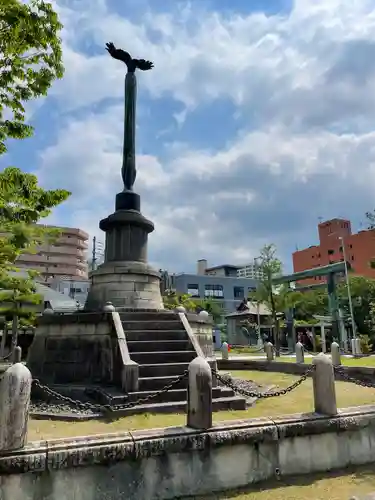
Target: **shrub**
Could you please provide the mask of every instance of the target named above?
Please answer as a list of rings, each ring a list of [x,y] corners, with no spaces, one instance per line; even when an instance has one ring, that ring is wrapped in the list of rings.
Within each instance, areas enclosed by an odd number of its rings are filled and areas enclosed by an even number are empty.
[[[359,335],[361,350],[363,354],[367,354],[372,352],[373,346],[371,339],[368,335]]]

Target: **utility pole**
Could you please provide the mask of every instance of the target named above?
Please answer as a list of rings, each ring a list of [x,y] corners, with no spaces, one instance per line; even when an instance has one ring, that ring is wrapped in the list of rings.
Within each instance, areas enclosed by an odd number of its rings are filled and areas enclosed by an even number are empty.
[[[97,261],[96,254],[96,236],[94,236],[93,239],[92,256],[92,261],[91,270],[94,271],[96,267],[96,259]]]
[[[340,236],[339,239],[341,241],[344,261],[345,271],[345,275],[347,290],[350,314],[351,318],[352,330],[352,338],[356,340],[356,324],[355,322],[353,309],[351,291],[350,286],[350,282],[348,274],[347,258],[346,253],[345,245],[345,241],[343,236]]]

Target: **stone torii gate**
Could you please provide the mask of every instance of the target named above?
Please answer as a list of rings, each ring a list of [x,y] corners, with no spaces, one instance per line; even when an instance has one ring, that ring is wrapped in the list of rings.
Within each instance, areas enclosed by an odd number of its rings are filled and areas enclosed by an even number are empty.
[[[336,275],[346,273],[345,262],[341,261],[336,263],[307,270],[283,276],[272,278],[273,285],[288,284],[289,288],[291,283],[314,277],[326,277],[327,283],[328,299],[333,337],[338,339],[342,344],[346,340],[343,336],[341,331],[340,324],[341,320],[336,289]],[[293,321],[294,320],[293,311],[288,311],[286,315],[287,317],[287,330],[288,338],[292,339],[295,346],[295,343]],[[349,262],[346,262],[347,268],[349,271],[351,267]],[[313,285],[305,289],[312,289],[316,286]],[[325,284],[319,284],[316,287],[325,286]]]

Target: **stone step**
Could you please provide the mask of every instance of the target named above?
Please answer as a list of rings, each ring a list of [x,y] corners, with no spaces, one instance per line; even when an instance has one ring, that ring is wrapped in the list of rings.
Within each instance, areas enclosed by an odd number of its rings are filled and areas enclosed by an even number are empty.
[[[160,402],[175,401],[187,401],[187,389],[172,389],[168,391],[157,396],[150,401],[150,403]],[[212,391],[213,398],[220,398],[233,397],[234,393],[230,388],[215,387]],[[155,394],[159,391],[148,391],[142,392],[137,392],[129,393],[128,398],[129,401],[136,401],[142,398],[144,398]],[[124,402],[128,399],[124,399],[123,402]]]
[[[93,390],[87,390],[86,394],[91,396],[93,400],[99,404],[103,404],[104,405],[109,404],[114,406],[136,401],[158,393],[158,391],[142,391],[132,392],[127,395],[115,389],[110,388],[104,389],[97,388]],[[174,401],[187,401],[187,389],[172,389],[167,392],[160,394],[152,399],[150,403]],[[213,398],[224,397],[231,397],[235,394],[231,389],[224,387],[214,387],[212,391]]]
[[[116,418],[143,413],[148,413],[152,414],[157,413],[187,413],[187,402],[183,400],[184,401],[173,401],[161,403],[151,403],[140,405],[127,409],[110,412],[110,416]],[[231,397],[215,398],[212,402],[213,411],[234,410],[246,410],[246,402],[244,398],[233,396]]]
[[[145,331],[152,330],[179,330],[183,329],[182,324],[177,318],[172,320],[144,321],[145,320],[139,321],[122,321],[122,325],[126,336],[128,331],[135,330]]]
[[[186,331],[182,329],[176,330],[150,330],[146,331],[140,330],[131,330],[125,331],[125,334],[127,342],[134,341],[155,341],[182,340],[186,340],[188,337]]]
[[[158,391],[178,379],[178,376],[161,376],[157,377],[139,377],[139,391],[143,392],[144,391]],[[182,389],[187,387],[187,378],[180,381],[175,385],[174,384],[173,389]]]
[[[123,321],[143,321],[145,320],[157,322],[158,321],[175,321],[180,319],[177,314],[173,312],[169,311],[155,311],[151,312],[137,311],[130,311],[128,312],[120,312],[120,319]]]
[[[160,364],[144,364],[139,366],[139,377],[149,377],[168,376],[181,375],[184,371],[188,369],[189,363],[164,363]]]
[[[196,352],[192,350],[186,351],[162,351],[136,352],[132,352],[130,356],[132,361],[142,365],[145,364],[156,364],[169,362],[172,363],[179,363],[190,362],[197,356]]]
[[[154,351],[152,352],[163,351],[181,351],[192,350],[192,346],[191,342],[187,339],[183,340],[174,340],[138,341],[127,341],[128,349],[130,353],[137,352],[147,352]]]

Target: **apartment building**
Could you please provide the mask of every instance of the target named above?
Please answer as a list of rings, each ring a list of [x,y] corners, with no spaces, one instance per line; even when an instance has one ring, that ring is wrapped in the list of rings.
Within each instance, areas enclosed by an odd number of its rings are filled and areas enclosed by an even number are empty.
[[[88,280],[87,252],[89,235],[81,229],[64,227],[57,227],[61,234],[53,244],[46,244],[39,247],[36,254],[22,254],[17,261],[17,265],[21,268],[30,269],[34,269],[40,273],[39,281],[50,283],[53,279],[74,280]]]
[[[371,278],[375,278],[375,270],[370,266],[370,262],[375,258],[375,229],[363,230],[353,234],[350,221],[345,219],[336,218],[331,220],[323,222],[318,225],[319,244],[294,252],[292,256],[294,272],[302,271],[316,267],[323,266],[340,261],[344,261],[344,254],[354,274]],[[317,277],[315,278],[307,279],[300,283],[307,285],[325,281],[324,277]]]
[[[259,280],[263,279],[264,275],[262,269],[259,264],[257,264],[256,260],[252,263],[250,263],[245,265],[237,270],[237,276],[239,277],[246,278],[250,278]]]
[[[188,294],[197,299],[209,298],[215,301],[221,308],[224,315],[236,311],[237,307],[244,298],[248,297],[249,293],[256,290],[258,281],[250,278],[239,278],[237,275],[238,266],[226,264],[208,268],[206,259],[197,261],[197,274],[189,273],[169,274],[165,271],[161,273],[162,277],[161,290],[172,289],[181,294]]]

